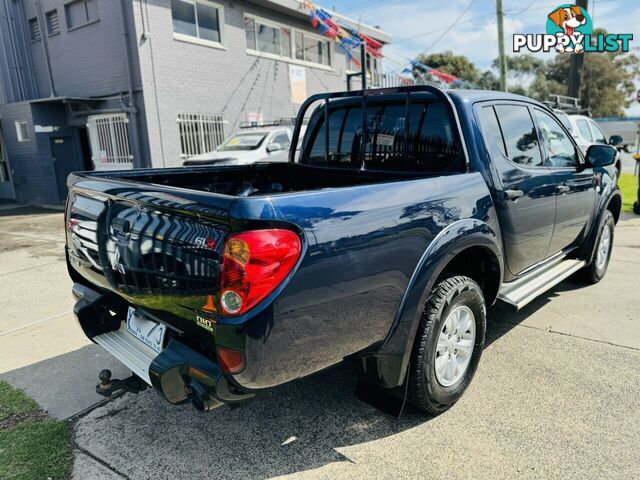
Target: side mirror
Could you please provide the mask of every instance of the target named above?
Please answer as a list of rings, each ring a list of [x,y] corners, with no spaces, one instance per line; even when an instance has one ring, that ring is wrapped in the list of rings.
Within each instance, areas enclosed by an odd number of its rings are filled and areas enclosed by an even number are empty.
[[[616,149],[612,146],[599,144],[594,144],[589,147],[586,154],[586,160],[589,167],[597,168],[598,167],[605,167],[614,163],[617,155]]]
[[[271,153],[276,152],[282,150],[282,148],[280,144],[278,143],[270,143],[266,148],[267,153]]]
[[[609,139],[609,145],[614,146],[621,144],[623,141],[623,140],[622,136],[618,135],[612,135]]]

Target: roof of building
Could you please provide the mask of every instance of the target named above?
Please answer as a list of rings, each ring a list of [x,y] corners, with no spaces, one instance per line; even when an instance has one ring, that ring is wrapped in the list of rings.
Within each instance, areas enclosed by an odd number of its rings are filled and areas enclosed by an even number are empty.
[[[303,9],[303,0],[246,0],[252,3],[269,8],[290,15],[301,18],[309,18],[308,12]],[[363,24],[355,20],[336,12],[331,11],[332,15],[345,22],[360,32],[382,43],[386,44],[391,43],[392,38],[390,34],[378,28]]]

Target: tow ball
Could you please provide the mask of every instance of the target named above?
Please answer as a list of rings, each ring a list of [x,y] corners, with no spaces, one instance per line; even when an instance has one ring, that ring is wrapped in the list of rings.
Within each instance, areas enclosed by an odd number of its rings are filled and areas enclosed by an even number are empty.
[[[113,396],[124,392],[128,392],[136,394],[145,390],[148,386],[144,381],[134,374],[124,379],[112,379],[112,372],[107,369],[103,369],[99,374],[100,383],[96,385],[96,393],[110,400]]]

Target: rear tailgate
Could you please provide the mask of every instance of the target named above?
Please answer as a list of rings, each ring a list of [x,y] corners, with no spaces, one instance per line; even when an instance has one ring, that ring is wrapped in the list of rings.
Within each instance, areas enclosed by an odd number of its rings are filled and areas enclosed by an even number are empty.
[[[202,337],[202,320],[211,317],[214,310],[213,298],[218,284],[220,250],[225,236],[229,230],[228,211],[234,197],[196,192],[182,189],[92,175],[72,175],[66,214],[66,236],[69,265],[74,279],[114,292],[135,306],[142,307],[147,314],[182,332]]]

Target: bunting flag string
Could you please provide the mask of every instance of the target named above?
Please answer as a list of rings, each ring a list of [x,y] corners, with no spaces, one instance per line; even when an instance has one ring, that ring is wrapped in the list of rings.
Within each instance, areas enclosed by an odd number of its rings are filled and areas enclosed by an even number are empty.
[[[353,55],[352,50],[364,44],[366,52],[377,58],[384,58],[381,50],[383,45],[370,37],[358,32],[352,27],[341,20],[334,18],[332,14],[321,8],[316,6],[309,0],[305,0],[302,5],[305,10],[309,10],[309,14],[312,26],[325,36],[337,42],[349,60],[358,68],[360,68],[360,63]]]
[[[449,84],[457,85],[464,82],[458,77],[454,75],[446,73],[431,67],[422,63],[417,60],[413,60],[409,63],[413,69],[405,68],[402,73],[412,73],[414,68],[434,77],[443,82]]]
[[[310,20],[313,27],[326,37],[336,41],[347,57],[357,68],[361,67],[360,63],[354,56],[352,50],[364,44],[366,52],[372,56],[380,59],[385,58],[381,51],[383,44],[359,32],[352,26],[341,20],[336,18],[330,13],[314,4],[309,0],[304,0],[302,8],[309,11]],[[444,83],[458,85],[465,83],[456,76],[428,66],[414,59],[409,62],[411,67],[402,70],[402,74],[413,74],[417,72],[428,75]],[[410,77],[407,82],[411,81]]]

